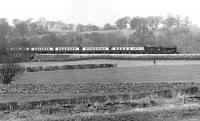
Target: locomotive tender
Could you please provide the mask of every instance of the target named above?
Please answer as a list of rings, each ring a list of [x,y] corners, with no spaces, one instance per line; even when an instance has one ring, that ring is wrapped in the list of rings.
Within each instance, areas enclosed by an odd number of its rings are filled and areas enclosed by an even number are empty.
[[[124,54],[122,53],[127,54],[176,54],[180,53],[176,46],[168,47],[170,46],[148,46],[138,47],[134,46],[126,47],[90,47],[81,47],[75,46],[77,47],[39,47],[21,48],[9,48],[9,51],[16,52],[28,52],[39,53],[60,54],[66,53],[71,54]]]

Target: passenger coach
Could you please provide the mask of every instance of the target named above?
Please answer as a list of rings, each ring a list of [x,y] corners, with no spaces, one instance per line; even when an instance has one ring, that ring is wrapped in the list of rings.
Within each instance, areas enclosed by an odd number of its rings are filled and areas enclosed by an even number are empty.
[[[55,47],[55,53],[79,53],[80,49],[79,47]]]
[[[109,49],[110,51],[109,47],[82,47],[81,49],[81,53],[86,53],[90,54],[95,53],[109,53]]]
[[[122,53],[128,53],[130,54],[135,53],[139,53],[137,54],[141,53],[141,54],[145,52],[144,49],[144,47],[111,47],[111,53],[121,54]]]

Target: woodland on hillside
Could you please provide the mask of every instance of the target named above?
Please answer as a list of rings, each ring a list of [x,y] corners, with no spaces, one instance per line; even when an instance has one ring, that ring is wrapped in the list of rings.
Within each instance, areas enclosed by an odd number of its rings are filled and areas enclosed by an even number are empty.
[[[10,24],[5,18],[0,19],[0,44],[1,54],[6,47],[35,47],[70,46],[136,46],[155,45],[170,46],[175,45],[182,50],[183,53],[200,53],[200,48],[199,50],[200,42],[200,28],[196,25],[192,24],[191,20],[187,17],[182,17],[178,15],[175,16],[169,15],[165,17],[160,16],[138,17],[140,16],[131,17],[127,17],[120,18],[113,24],[107,23],[102,27],[95,25],[90,24],[86,25],[78,24],[79,25],[72,24],[68,24],[61,21],[49,21],[43,18],[36,20],[31,19],[25,20],[14,19]]]

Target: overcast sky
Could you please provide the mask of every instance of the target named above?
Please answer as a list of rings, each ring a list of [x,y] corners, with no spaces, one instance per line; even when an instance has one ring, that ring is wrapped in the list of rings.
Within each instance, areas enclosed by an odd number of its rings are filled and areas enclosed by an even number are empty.
[[[0,0],[0,18],[6,18],[10,21],[15,18],[26,20],[26,19],[31,18],[37,19],[44,16],[48,20],[60,20],[67,23],[71,23],[75,24],[79,23],[84,24],[93,24],[97,25],[102,26],[108,22],[112,24],[119,18],[126,16],[134,17],[135,16],[149,16],[153,15],[157,16],[159,15],[163,16],[167,16],[168,14],[185,16],[189,16],[193,23],[193,24],[197,24],[200,26],[200,0]]]

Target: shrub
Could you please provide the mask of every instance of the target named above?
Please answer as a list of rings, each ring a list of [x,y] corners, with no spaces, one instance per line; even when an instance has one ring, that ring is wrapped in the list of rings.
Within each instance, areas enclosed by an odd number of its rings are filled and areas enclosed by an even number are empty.
[[[20,61],[17,56],[16,58],[15,55],[11,54],[6,54],[8,55],[3,55],[1,58],[0,62],[3,62],[0,65],[0,83],[5,84],[9,84],[17,78],[24,70],[24,68],[19,64],[18,64]]]

